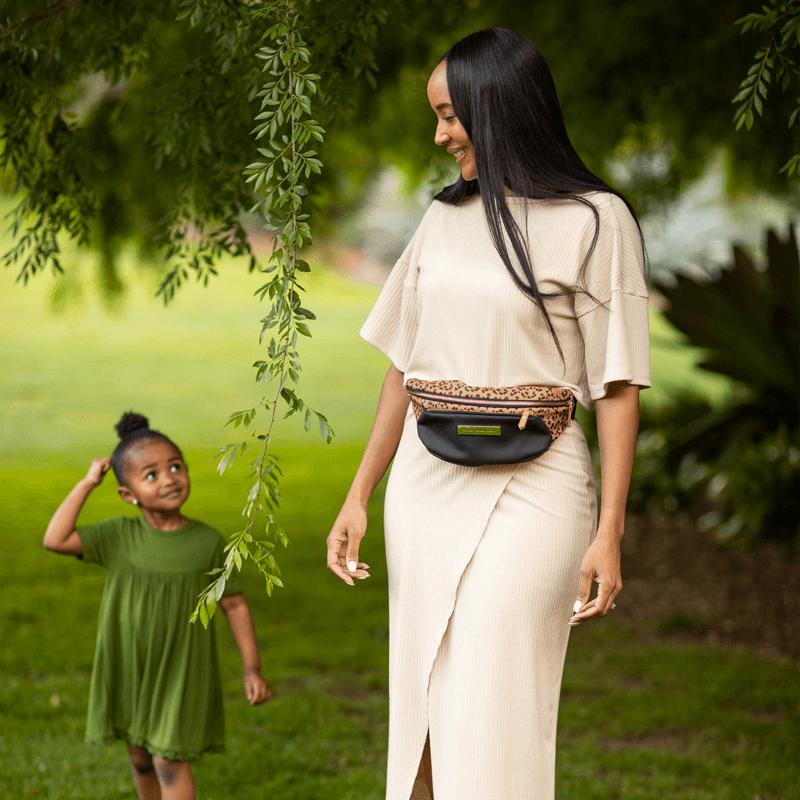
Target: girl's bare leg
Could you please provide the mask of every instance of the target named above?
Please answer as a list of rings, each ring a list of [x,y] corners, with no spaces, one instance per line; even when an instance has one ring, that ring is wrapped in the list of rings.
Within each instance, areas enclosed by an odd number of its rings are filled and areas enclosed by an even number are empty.
[[[189,762],[172,761],[154,755],[153,761],[161,793],[161,800],[196,800],[195,788]]]
[[[128,748],[131,764],[131,771],[139,800],[161,800],[162,797],[151,754],[144,748],[136,745],[128,744]]]

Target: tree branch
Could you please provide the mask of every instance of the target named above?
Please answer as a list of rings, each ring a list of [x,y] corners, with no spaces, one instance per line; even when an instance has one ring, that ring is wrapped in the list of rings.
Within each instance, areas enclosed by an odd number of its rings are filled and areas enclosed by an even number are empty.
[[[31,14],[23,19],[21,25],[37,22],[52,16],[68,11],[79,3],[81,0],[63,0],[63,2],[46,10]]]

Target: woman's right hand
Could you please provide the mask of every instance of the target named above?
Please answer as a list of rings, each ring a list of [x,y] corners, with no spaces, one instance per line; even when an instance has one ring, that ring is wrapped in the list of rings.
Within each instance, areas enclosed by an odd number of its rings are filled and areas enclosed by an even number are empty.
[[[363,580],[369,577],[369,565],[358,560],[359,545],[366,532],[367,524],[367,510],[355,500],[346,500],[327,538],[327,567],[335,575],[350,585],[354,585],[353,577]]]
[[[111,464],[111,457],[106,456],[93,459],[84,480],[93,486],[98,486],[102,481]]]

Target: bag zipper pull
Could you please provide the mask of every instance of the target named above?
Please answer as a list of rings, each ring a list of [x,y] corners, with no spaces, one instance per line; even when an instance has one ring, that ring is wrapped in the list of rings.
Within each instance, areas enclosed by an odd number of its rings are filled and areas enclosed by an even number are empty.
[[[520,420],[517,427],[521,430],[525,428],[530,414],[532,409],[525,409],[522,414]]]

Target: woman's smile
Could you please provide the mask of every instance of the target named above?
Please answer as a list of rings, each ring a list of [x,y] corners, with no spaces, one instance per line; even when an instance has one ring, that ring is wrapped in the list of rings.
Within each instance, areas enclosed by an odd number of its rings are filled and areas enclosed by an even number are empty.
[[[477,171],[470,138],[454,111],[448,88],[445,62],[441,62],[433,71],[428,82],[428,96],[431,107],[437,117],[437,123],[434,140],[437,145],[446,146],[447,152],[454,157],[461,170],[464,180],[473,180],[477,178]]]

